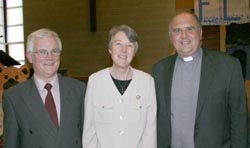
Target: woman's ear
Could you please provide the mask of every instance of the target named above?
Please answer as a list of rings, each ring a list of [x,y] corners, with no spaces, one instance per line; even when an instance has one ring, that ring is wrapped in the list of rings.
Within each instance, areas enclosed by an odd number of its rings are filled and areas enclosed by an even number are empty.
[[[111,52],[111,49],[108,49],[108,50],[111,55],[112,50]]]

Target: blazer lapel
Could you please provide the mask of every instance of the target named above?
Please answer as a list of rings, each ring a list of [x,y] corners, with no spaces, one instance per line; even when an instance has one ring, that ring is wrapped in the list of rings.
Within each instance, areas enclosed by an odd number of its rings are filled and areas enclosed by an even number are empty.
[[[32,115],[38,119],[35,120],[40,120],[39,124],[40,123],[42,125],[41,128],[45,129],[47,132],[53,135],[55,135],[57,132],[57,130],[54,124],[50,118],[50,117],[47,111],[44,106],[44,104],[38,91],[34,81],[33,77],[28,81],[30,81],[29,85],[29,89],[27,89],[26,98],[25,96],[24,100],[32,114],[34,114]]]
[[[167,115],[170,122],[171,120],[171,90],[174,69],[175,65],[175,60],[176,62],[177,55],[174,55],[171,60],[169,64],[170,65],[167,65],[165,70],[163,74],[163,78],[167,78],[165,79],[165,83],[163,83],[167,86],[163,88],[166,88],[165,92],[164,90],[165,93],[166,99],[167,97],[166,101],[166,105],[168,109],[167,113],[169,114]]]
[[[210,88],[213,77],[217,76],[216,75],[216,71],[214,69],[213,59],[207,55],[207,51],[205,50],[203,50],[203,56],[201,68],[200,84],[199,89],[198,100],[197,104],[196,119],[197,120],[202,109],[206,100],[206,96],[210,95],[209,94],[208,91]]]
[[[71,96],[72,98],[74,94],[71,94],[70,89],[67,84],[65,84],[61,78],[61,76],[58,76],[59,82],[60,91],[61,107],[60,125],[60,129],[63,129],[68,124],[70,124],[69,118],[68,117],[70,116],[72,107],[70,106],[72,106],[70,102],[71,100]],[[61,130],[58,132],[63,131]]]

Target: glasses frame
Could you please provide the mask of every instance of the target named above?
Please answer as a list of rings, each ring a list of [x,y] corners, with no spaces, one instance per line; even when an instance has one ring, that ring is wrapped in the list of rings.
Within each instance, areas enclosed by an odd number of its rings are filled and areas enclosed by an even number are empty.
[[[175,35],[179,35],[185,32],[186,33],[192,33],[201,28],[197,26],[187,26],[189,27],[179,28],[175,28],[170,31]]]
[[[38,57],[43,58],[45,58],[49,56],[50,55],[54,57],[56,57],[60,56],[61,52],[61,50],[59,49],[53,49],[50,51],[43,49],[38,49],[40,50],[36,50],[31,53],[35,53]]]

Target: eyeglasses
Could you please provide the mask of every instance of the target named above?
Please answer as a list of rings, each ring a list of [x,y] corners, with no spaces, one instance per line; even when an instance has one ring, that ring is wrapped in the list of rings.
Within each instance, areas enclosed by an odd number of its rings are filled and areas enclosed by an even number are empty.
[[[41,58],[44,58],[48,56],[49,54],[54,57],[56,57],[60,55],[61,53],[62,52],[58,49],[54,49],[50,51],[49,51],[42,49],[43,50],[39,50],[32,52],[36,54]]]
[[[173,33],[176,35],[182,34],[183,32],[188,33],[192,33],[197,29],[200,27],[192,26],[187,26],[189,27],[181,28],[175,28],[172,30],[172,34]]]

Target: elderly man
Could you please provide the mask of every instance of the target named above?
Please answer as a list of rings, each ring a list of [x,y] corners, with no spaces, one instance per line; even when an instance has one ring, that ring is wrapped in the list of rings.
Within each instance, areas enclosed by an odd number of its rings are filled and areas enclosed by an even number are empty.
[[[32,78],[22,83],[16,85],[5,91],[3,95],[4,126],[3,135],[3,148],[77,148],[81,148],[81,138],[83,126],[83,113],[85,90],[85,84],[79,81],[69,78],[63,77],[57,74],[60,62],[60,56],[62,48],[61,41],[57,34],[55,32],[48,29],[39,29],[28,36],[26,56],[30,63],[32,63],[34,71]]]

